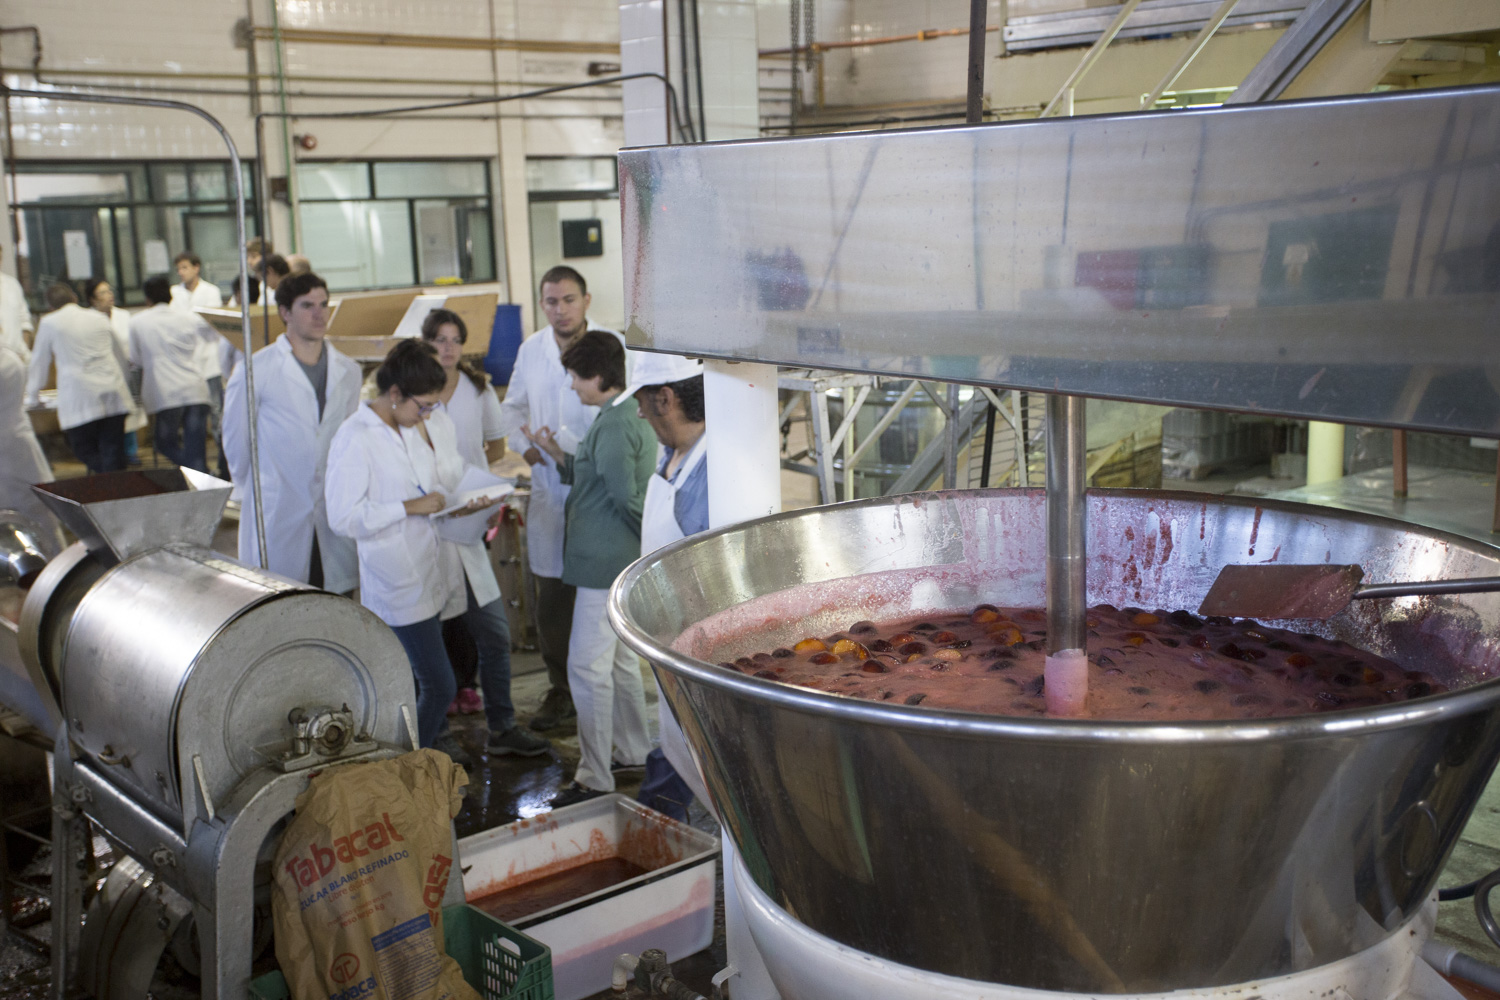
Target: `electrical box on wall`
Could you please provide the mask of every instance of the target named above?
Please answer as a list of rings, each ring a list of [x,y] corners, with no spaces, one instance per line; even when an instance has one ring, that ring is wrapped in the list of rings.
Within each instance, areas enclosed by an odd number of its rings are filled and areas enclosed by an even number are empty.
[[[597,219],[574,219],[561,221],[562,245],[564,258],[599,256],[604,254],[601,220]]]

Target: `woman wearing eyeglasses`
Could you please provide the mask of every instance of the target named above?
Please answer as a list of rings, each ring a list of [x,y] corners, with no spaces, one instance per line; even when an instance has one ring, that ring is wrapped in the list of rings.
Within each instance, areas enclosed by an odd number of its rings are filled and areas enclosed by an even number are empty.
[[[436,406],[446,378],[442,367],[423,342],[412,338],[395,346],[375,374],[378,396],[359,407],[337,431],[330,446],[325,481],[325,497],[330,526],[336,533],[357,540],[360,601],[393,629],[408,654],[416,683],[418,739],[423,747],[434,746],[445,726],[447,706],[455,694],[455,680],[444,649],[439,616],[448,593],[440,570],[439,539],[428,516],[446,506],[432,468],[419,469],[409,455],[401,430],[417,426]]]

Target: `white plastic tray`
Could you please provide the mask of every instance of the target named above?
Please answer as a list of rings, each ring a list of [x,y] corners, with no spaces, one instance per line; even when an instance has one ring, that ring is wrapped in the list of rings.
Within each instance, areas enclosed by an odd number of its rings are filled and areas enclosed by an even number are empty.
[[[459,840],[458,845],[465,895],[469,902],[551,872],[609,857],[622,857],[648,869],[641,876],[506,922],[552,948],[555,1000],[578,1000],[609,988],[612,963],[619,954],[660,947],[672,962],[708,947],[713,933],[717,839],[647,808],[620,794],[611,794]]]

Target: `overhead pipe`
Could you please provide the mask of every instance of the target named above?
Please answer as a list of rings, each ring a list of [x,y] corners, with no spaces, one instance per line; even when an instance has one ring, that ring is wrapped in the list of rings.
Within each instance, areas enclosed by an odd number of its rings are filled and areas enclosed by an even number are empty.
[[[700,141],[707,141],[706,115],[703,86],[703,75],[701,53],[701,37],[699,19],[699,0],[690,0],[692,15],[696,93],[698,105],[698,137]],[[684,84],[685,88],[687,84],[686,78]]]
[[[242,290],[248,288],[246,280],[249,273],[246,245],[246,214],[243,170],[237,149],[226,127],[216,118],[202,108],[182,102],[149,98],[10,88],[0,84],[7,101],[13,96],[29,97],[51,101],[110,104],[184,111],[194,114],[208,122],[218,133],[228,149],[235,190],[237,237],[240,266],[240,275],[236,287]],[[263,513],[257,431],[255,417],[255,392],[253,366],[246,365],[246,406],[248,413],[248,435],[260,568],[266,568],[268,564]],[[252,346],[248,296],[242,294],[240,307],[242,334],[246,359],[252,354]]]
[[[61,86],[60,76],[99,77],[115,78],[125,76],[146,79],[253,81],[275,81],[275,74],[254,72],[171,72],[144,70],[103,70],[73,67],[47,69],[49,79],[42,81],[39,75],[42,71],[35,63],[30,71],[17,66],[0,66],[0,73],[30,73],[38,76],[38,81]],[[311,74],[286,74],[288,82],[432,85],[491,87],[495,85],[495,80],[468,80],[457,78],[365,77],[336,74],[327,75]],[[500,85],[525,86],[525,81],[505,80]],[[1,33],[8,29],[0,28]]]
[[[284,116],[288,110],[287,95],[287,80],[285,70],[283,36],[279,21],[279,0],[270,0],[272,23],[272,35],[279,112],[281,112],[283,162],[287,184],[289,235],[290,251],[295,254],[299,252],[298,227],[300,207],[292,158],[292,138],[289,119]],[[257,204],[259,232],[269,238],[270,232],[265,222],[263,198]],[[264,174],[263,155],[259,134],[257,133],[257,166]],[[258,124],[261,115],[257,112],[256,119]],[[247,350],[246,359],[250,356]]]
[[[794,48],[759,49],[758,56],[763,57],[794,56],[808,50],[815,54],[834,50],[911,42],[925,42],[941,38],[968,35],[971,29],[967,28],[924,29],[915,33],[845,41],[813,42]],[[987,32],[999,32],[999,26],[989,26],[983,29]]]
[[[500,50],[560,54],[620,54],[620,43],[598,42],[576,42],[529,39],[506,39],[489,37],[417,35],[375,32],[360,32],[313,29],[268,29],[256,27],[252,30],[256,40],[271,40],[275,38],[292,43],[386,47],[427,48],[462,50]]]

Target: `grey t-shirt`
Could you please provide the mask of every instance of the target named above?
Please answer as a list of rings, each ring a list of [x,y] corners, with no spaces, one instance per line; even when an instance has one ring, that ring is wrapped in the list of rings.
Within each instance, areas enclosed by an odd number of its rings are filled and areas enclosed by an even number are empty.
[[[325,343],[322,347],[318,361],[311,365],[307,365],[296,359],[298,364],[308,379],[314,389],[318,405],[318,414],[321,421],[326,403],[326,387],[328,371],[328,350]]]

